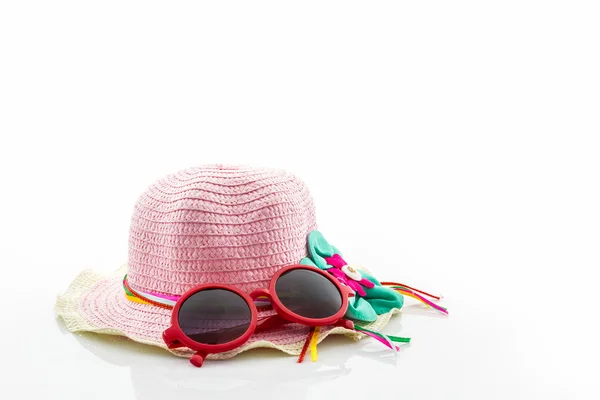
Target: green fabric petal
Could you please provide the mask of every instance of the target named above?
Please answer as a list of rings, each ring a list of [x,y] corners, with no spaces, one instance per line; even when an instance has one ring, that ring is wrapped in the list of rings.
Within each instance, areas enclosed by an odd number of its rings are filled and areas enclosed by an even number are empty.
[[[325,261],[325,257],[330,257],[336,254],[342,255],[340,251],[334,246],[330,245],[324,237],[320,232],[315,230],[309,233],[308,238],[308,249],[310,257],[316,266],[324,270],[331,268],[331,266]]]
[[[362,268],[358,268],[362,276],[366,278],[372,282],[377,286],[381,286],[381,283],[375,277],[371,275],[363,269]]]
[[[319,268],[317,266],[310,258],[306,257],[300,261],[300,265],[306,265]]]
[[[377,318],[377,314],[373,307],[363,298],[358,296],[353,298],[349,298],[349,302],[347,311],[345,317],[353,320],[369,322],[375,321]]]
[[[404,302],[404,298],[401,294],[390,288],[381,286],[376,286],[372,288],[365,288],[366,296],[364,297],[372,307],[378,315],[386,313],[395,308],[401,308]]]

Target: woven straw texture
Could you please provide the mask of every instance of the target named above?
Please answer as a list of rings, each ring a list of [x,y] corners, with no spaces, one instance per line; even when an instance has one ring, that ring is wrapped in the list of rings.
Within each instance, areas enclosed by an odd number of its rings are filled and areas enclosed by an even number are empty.
[[[128,264],[109,276],[102,276],[88,270],[79,275],[64,294],[58,297],[56,311],[64,320],[69,331],[87,331],[126,336],[138,342],[165,347],[161,334],[169,325],[171,311],[156,306],[131,302],[125,296],[121,281],[126,272],[129,285],[136,291],[178,296],[195,286],[204,283],[232,284],[246,292],[267,287],[272,276],[282,267],[297,263],[307,255],[307,234],[316,228],[315,211],[312,198],[304,183],[291,174],[279,170],[209,165],[181,171],[157,182],[141,195],[135,206],[130,228]],[[296,324],[287,324],[277,329],[257,333],[243,346],[228,353],[212,354],[209,358],[229,358],[243,351],[258,347],[275,348],[289,354],[299,354],[310,328]],[[363,336],[341,328],[326,328],[321,331],[319,342],[332,333],[346,334],[354,338]],[[382,329],[396,309],[369,325],[372,329]],[[189,351],[178,349],[172,353],[182,356],[192,355]],[[261,312],[261,316],[268,315],[272,312]]]
[[[129,246],[128,280],[133,289],[172,295],[181,295],[194,286],[204,283],[236,284],[240,289],[249,292],[258,288],[264,288],[276,271],[287,265],[298,263],[306,253],[306,239],[309,231],[316,229],[315,210],[309,191],[302,181],[290,174],[277,170],[236,167],[205,166],[182,171],[157,182],[141,195],[135,207],[131,223]]]

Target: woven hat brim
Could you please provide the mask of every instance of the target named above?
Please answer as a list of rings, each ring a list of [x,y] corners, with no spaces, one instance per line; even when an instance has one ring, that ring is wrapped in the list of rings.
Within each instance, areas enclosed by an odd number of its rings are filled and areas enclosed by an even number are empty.
[[[124,265],[113,274],[107,275],[98,274],[90,270],[83,271],[71,284],[65,293],[58,296],[55,308],[57,315],[63,319],[68,330],[72,332],[84,331],[123,336],[137,342],[167,349],[162,339],[162,333],[170,326],[171,310],[151,305],[132,302],[126,298],[122,285],[122,280],[128,266]],[[308,327],[298,324],[286,324],[279,328],[256,333],[242,346],[229,352],[209,355],[208,359],[226,359],[248,350],[256,348],[273,348],[291,355],[299,355],[309,331]],[[353,331],[338,327],[333,328],[322,328],[318,338],[319,343],[331,334],[342,334],[352,339],[357,340],[364,336]],[[372,330],[381,330],[389,321],[392,316],[401,310],[394,309],[387,313],[380,315],[376,321],[362,326]],[[194,353],[188,349],[175,349],[169,351],[176,355],[189,358]]]

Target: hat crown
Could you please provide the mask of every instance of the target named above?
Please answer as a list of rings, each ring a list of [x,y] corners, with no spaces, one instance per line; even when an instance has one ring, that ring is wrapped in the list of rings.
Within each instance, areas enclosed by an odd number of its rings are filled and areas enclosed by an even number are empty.
[[[308,189],[302,181],[285,171],[238,166],[205,165],[178,172],[154,183],[140,197],[136,203],[131,223],[129,242],[128,281],[132,288],[142,291],[174,295],[180,295],[196,285],[207,283],[232,284],[247,292],[259,288],[265,288],[275,272],[286,265],[295,264],[307,255],[307,234],[316,228],[314,204]]]

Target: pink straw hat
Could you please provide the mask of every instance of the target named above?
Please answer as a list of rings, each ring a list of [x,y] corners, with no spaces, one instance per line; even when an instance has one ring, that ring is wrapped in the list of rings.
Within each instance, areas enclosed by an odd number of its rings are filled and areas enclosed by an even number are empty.
[[[109,276],[102,276],[89,270],[82,272],[57,300],[56,311],[70,331],[87,331],[125,336],[135,341],[166,348],[161,333],[170,326],[171,310],[154,305],[131,301],[124,292],[123,278],[126,273],[129,286],[136,291],[167,298],[180,296],[188,290],[202,283],[220,283],[233,285],[246,292],[267,287],[272,276],[280,269],[288,265],[297,264],[307,255],[307,235],[317,227],[313,201],[307,187],[295,176],[279,170],[232,166],[207,165],[181,171],[156,182],[141,195],[135,206],[130,229],[128,263]],[[287,353],[299,355],[310,328],[297,324],[288,324],[275,329],[256,333],[245,345],[230,352],[210,355],[209,358],[228,358],[248,349],[259,347],[275,348]],[[321,328],[318,340],[322,340],[329,334],[338,333],[357,338],[356,332],[339,327]],[[365,326],[376,330],[382,328],[396,310],[378,316],[377,320]],[[185,356],[192,355],[189,350],[175,349],[172,353]],[[260,311],[266,315],[273,311]]]

